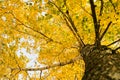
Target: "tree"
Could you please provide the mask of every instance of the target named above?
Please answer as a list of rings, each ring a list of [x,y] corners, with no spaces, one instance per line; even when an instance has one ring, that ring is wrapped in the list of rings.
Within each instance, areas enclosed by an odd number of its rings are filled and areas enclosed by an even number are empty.
[[[119,37],[120,33],[120,29],[119,25],[120,21],[120,16],[119,18],[120,12],[119,13],[120,4],[119,6],[120,0],[105,0],[107,1],[99,0],[54,0],[30,0],[26,1],[26,0],[21,1],[17,0],[18,1],[12,0],[7,1],[5,0],[0,0],[0,18],[1,16],[0,25],[0,70],[1,68],[0,75],[0,79],[17,79],[21,78],[27,80],[25,79],[30,79],[30,80],[34,79],[63,80],[67,79],[70,80],[109,80],[107,79],[114,80],[119,80],[120,70],[120,62],[119,58],[120,58],[119,50],[120,48],[119,43],[120,39]],[[29,61],[34,58],[27,57],[33,55],[37,55],[35,62],[34,67],[26,67]],[[30,72],[34,72],[31,76]],[[85,68],[85,73],[84,71]]]

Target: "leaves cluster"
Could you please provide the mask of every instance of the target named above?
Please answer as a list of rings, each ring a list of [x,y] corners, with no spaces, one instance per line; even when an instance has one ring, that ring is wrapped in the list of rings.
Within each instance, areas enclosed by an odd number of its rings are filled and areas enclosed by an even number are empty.
[[[85,43],[86,44],[93,44],[95,41],[95,36],[93,20],[89,1],[87,0],[45,0],[43,3],[42,0],[36,0],[25,2],[21,0],[1,0],[0,3],[0,57],[0,78],[9,78],[9,79],[13,78],[18,79],[19,75],[19,74],[23,74],[25,79],[25,77],[33,78],[35,77],[31,77],[27,71],[23,71],[19,70],[15,71],[13,70],[12,72],[12,68],[25,68],[27,64],[30,60],[24,54],[28,54],[21,51],[21,55],[20,58],[17,54],[20,49],[24,48],[29,53],[32,54],[34,53],[39,55],[38,56],[37,61],[41,64],[48,65],[46,66],[52,65],[56,63],[62,62],[73,59],[74,58],[80,54],[79,51],[79,43],[78,39],[79,35],[79,33],[81,38]],[[109,22],[112,21],[112,24],[107,32],[101,42],[103,44],[108,44],[120,38],[120,29],[119,25],[120,21],[119,17],[120,15],[119,8],[120,10],[120,1],[118,0],[113,0],[110,2],[111,0],[105,0],[103,5],[101,8],[101,1],[103,0],[96,0],[95,2],[96,8],[95,8],[97,16],[97,17],[100,21],[100,35],[103,35],[102,34],[106,28]],[[73,63],[75,64],[70,64],[63,67],[59,66],[55,68],[50,69],[49,68],[47,73],[44,73],[44,76],[39,75],[39,78],[44,79],[52,80],[52,79],[75,80],[81,79],[83,74],[84,68],[84,63],[81,59],[80,61]],[[72,28],[75,30],[77,29],[76,33],[72,32],[70,28],[70,26],[74,27],[75,25],[76,29]],[[37,68],[39,67],[38,65]]]

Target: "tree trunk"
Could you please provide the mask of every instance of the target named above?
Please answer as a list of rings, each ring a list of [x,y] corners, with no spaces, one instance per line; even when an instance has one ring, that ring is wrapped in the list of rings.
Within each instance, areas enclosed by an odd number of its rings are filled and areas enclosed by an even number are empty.
[[[113,52],[113,50],[105,46],[101,46],[98,50],[94,45],[86,45],[81,51],[81,53],[83,57],[85,64],[85,70],[84,75],[82,79],[83,80],[120,80],[120,53],[117,53]]]

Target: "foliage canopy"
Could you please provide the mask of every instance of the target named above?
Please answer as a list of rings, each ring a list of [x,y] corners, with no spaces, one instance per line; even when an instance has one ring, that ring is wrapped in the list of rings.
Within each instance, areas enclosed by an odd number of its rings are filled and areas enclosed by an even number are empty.
[[[102,45],[108,45],[113,42],[117,40],[117,42],[120,41],[120,26],[119,28],[120,22],[120,0],[94,0],[95,8],[95,12],[97,21],[97,25],[99,22],[99,28],[97,34],[96,33],[94,21],[94,16],[90,6],[90,1],[94,1],[92,0],[37,0],[0,0],[0,56],[0,78],[3,79],[17,79],[22,78],[26,80],[27,79],[36,79],[59,80],[79,80],[82,78],[84,70],[84,63],[81,57],[80,58],[77,62],[74,58],[80,55],[80,50],[84,44],[93,44],[97,41],[97,35]],[[55,63],[57,67],[49,68],[48,66],[47,69],[41,70],[37,69],[39,68],[47,66],[55,65]],[[109,46],[114,49],[117,47],[119,47],[119,43],[114,43],[116,44]],[[33,59],[34,66],[27,66]],[[37,71],[32,70],[27,68],[36,68]],[[71,61],[72,64],[68,64],[70,59]],[[36,56],[36,58],[31,58],[32,56]],[[62,61],[65,66],[61,65]],[[80,41],[82,40],[83,42]],[[32,72],[31,74],[29,73]]]

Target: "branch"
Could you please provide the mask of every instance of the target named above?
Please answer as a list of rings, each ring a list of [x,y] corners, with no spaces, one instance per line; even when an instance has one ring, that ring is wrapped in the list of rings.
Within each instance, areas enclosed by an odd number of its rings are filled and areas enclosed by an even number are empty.
[[[113,21],[110,21],[107,26],[105,30],[102,34],[100,38],[100,42],[108,30],[112,22]]]
[[[109,0],[113,7],[116,14],[117,9],[116,11],[116,9],[114,4],[112,0]]]
[[[74,3],[78,6],[84,11],[91,16],[93,15],[87,11],[89,10],[84,9],[86,8],[81,5],[83,4],[78,4],[78,2],[76,2]]]
[[[65,21],[67,25],[74,35],[78,41],[81,47],[85,46],[84,45],[84,43],[81,38],[79,34],[78,35],[78,31],[77,28],[76,28],[74,23],[72,19],[69,14],[69,11],[67,9],[65,14],[55,3],[54,3],[50,1],[49,1],[51,4],[55,6],[58,10],[59,11],[61,12]],[[66,7],[66,4],[65,5]]]
[[[115,50],[116,52],[119,48],[120,50],[120,47],[116,48]]]
[[[21,24],[19,24],[15,26],[22,25],[27,28],[33,31],[38,33],[48,39],[48,42],[52,42],[51,41],[59,44],[63,44],[61,42],[55,41],[51,38],[50,38],[43,33],[28,26],[21,21],[16,17],[14,17],[16,16],[12,13],[9,13],[13,15],[12,16]],[[33,36],[35,37],[36,36],[32,35],[29,33],[24,32],[14,29],[15,30],[22,33]]]
[[[100,13],[99,16],[101,16],[103,11],[103,7],[104,3],[103,0],[99,0],[101,1]]]
[[[21,31],[14,28],[10,28],[20,33],[26,34],[27,35],[32,36],[36,38],[38,38],[34,35],[23,31]],[[17,26],[17,25],[16,24],[16,26]]]
[[[71,27],[66,18],[63,17],[66,23],[66,24],[72,32],[75,37],[79,43],[80,44],[82,43],[80,41],[76,34]]]
[[[65,65],[73,63],[81,58],[82,57],[79,56],[75,57],[75,58],[68,61],[64,62],[57,63],[50,66],[43,67],[39,68],[21,68],[21,71],[40,71],[52,68],[60,66],[65,66]],[[19,68],[10,68],[13,70],[19,70]]]
[[[69,19],[69,21],[71,24],[71,26],[75,32],[79,40],[78,40],[80,44],[81,47],[84,47],[85,45],[80,36],[78,33],[78,31],[72,19],[69,14],[69,10],[68,12],[67,10],[68,13],[66,13]]]
[[[44,34],[43,33],[32,28],[28,26],[21,21],[16,17],[15,16],[13,13],[11,13],[14,18],[20,23],[22,23],[20,24],[31,30],[40,34],[51,41],[52,41],[54,40],[48,37]]]
[[[120,50],[120,47],[115,48],[117,49],[112,50],[112,53],[115,54],[116,53],[119,48]]]
[[[96,5],[95,7],[93,0],[89,0],[90,2],[92,14],[94,24],[95,34],[95,44],[97,47],[100,46],[99,33],[99,32],[100,24],[99,26],[100,21],[97,21],[97,18],[95,9]]]
[[[82,47],[86,46],[85,45],[81,38],[75,25],[74,22],[71,17],[69,13],[70,13],[68,9],[66,11],[66,15],[69,17],[67,18],[70,23],[72,28],[73,28],[73,32],[74,30],[79,40],[80,46]],[[67,6],[66,1],[67,0],[64,0],[65,6]]]
[[[117,40],[107,45],[108,46],[110,46],[120,41],[120,39]]]
[[[91,16],[93,15],[89,13],[84,7],[80,6],[83,10]]]

